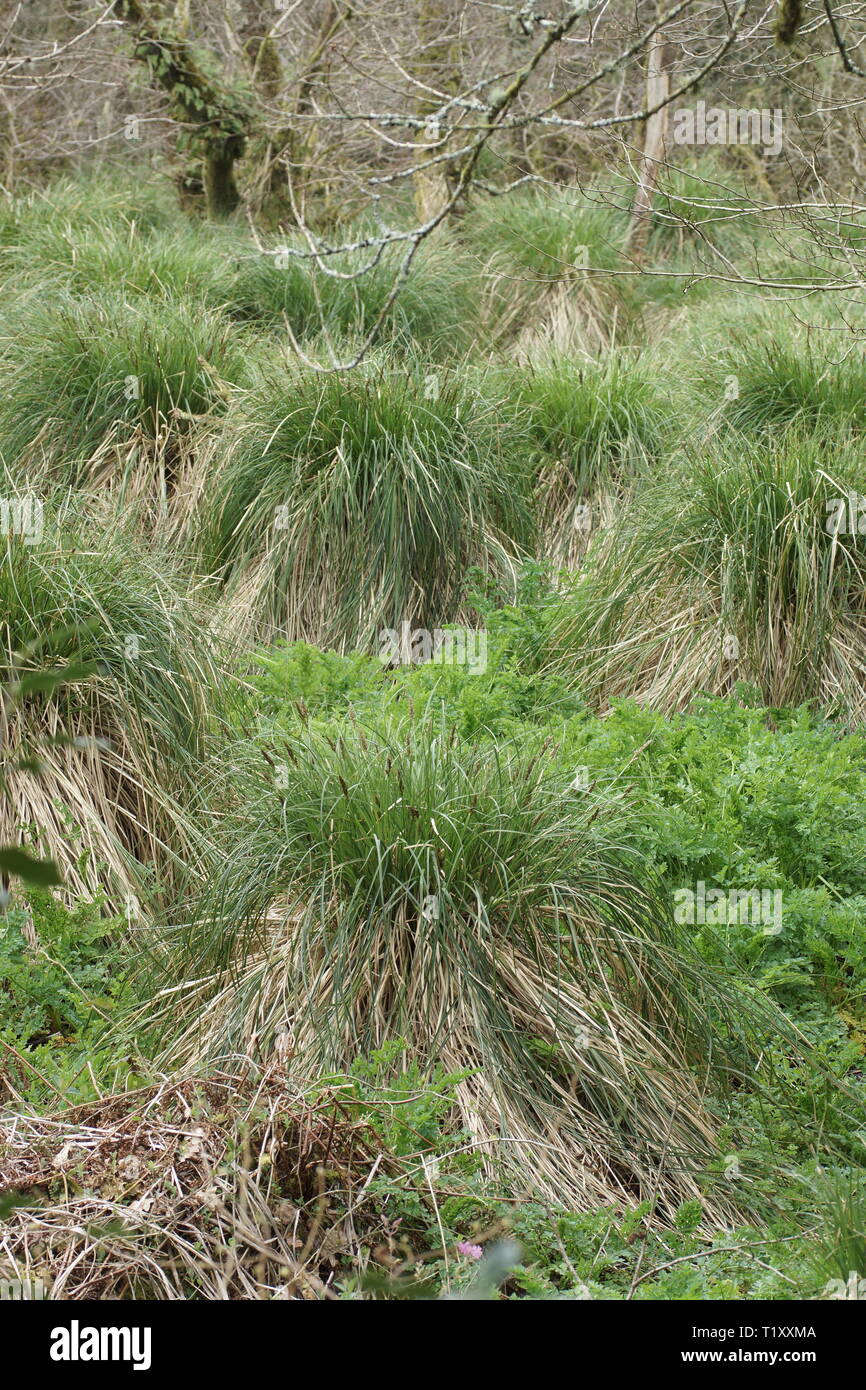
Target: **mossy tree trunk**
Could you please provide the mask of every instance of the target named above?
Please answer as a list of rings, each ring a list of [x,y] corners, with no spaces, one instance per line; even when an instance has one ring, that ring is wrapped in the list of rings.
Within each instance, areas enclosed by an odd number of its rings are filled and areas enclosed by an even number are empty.
[[[204,159],[205,189],[208,215],[216,221],[227,217],[233,212],[240,202],[234,171],[237,154],[231,147],[230,141],[220,146],[212,146],[205,154]]]
[[[240,202],[235,177],[235,164],[243,156],[247,137],[256,125],[253,112],[244,99],[226,83],[221,83],[206,74],[185,32],[177,28],[174,19],[159,0],[115,0],[115,14],[134,29],[134,56],[147,67],[154,82],[169,95],[172,118],[182,124],[190,146],[203,159],[208,214],[215,218],[226,218]]]

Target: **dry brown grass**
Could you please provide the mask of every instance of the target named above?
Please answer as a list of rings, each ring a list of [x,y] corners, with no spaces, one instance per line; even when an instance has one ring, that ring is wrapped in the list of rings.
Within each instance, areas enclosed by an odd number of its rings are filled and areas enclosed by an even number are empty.
[[[6,1215],[0,1236],[0,1279],[42,1280],[52,1300],[161,1299],[313,1299],[330,1297],[335,1268],[350,1258],[361,1270],[371,1248],[385,1242],[380,1255],[387,1264],[388,1232],[366,1190],[375,1173],[398,1173],[401,1168],[366,1122],[351,1119],[334,1093],[313,1099],[288,1081],[279,1063],[258,1076],[216,1073],[200,1079],[173,1080],[50,1114],[19,1113],[0,1121],[0,1192],[24,1200]]]

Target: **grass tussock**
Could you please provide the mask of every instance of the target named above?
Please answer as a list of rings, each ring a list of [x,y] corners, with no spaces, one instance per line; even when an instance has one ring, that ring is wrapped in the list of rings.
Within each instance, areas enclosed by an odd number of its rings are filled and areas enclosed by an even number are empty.
[[[466,244],[479,262],[487,284],[482,312],[490,334],[498,342],[518,335],[523,349],[530,352],[549,341],[561,352],[604,350],[623,332],[628,333],[631,316],[630,298],[620,253],[626,226],[622,215],[572,188],[519,190],[511,196],[486,199],[474,208],[462,226]]]
[[[508,375],[510,396],[519,410],[525,411],[535,457],[536,513],[545,556],[558,565],[578,565],[596,527],[610,518],[628,486],[661,453],[669,433],[667,403],[650,364],[617,353],[598,360],[583,360],[552,354]]]
[[[232,264],[230,257],[238,248],[237,238],[185,225],[142,225],[136,219],[101,219],[92,224],[85,221],[68,222],[49,215],[39,226],[0,250],[0,280],[6,278],[16,290],[52,287],[55,294],[66,292],[81,295],[120,294],[129,299],[144,295],[153,299],[189,299],[216,308],[221,303]]]
[[[0,843],[35,842],[59,863],[67,892],[92,894],[102,884],[117,903],[134,887],[140,867],[158,878],[157,892],[168,892],[185,856],[192,865],[196,858],[186,813],[195,802],[218,702],[219,679],[196,601],[166,575],[166,557],[145,557],[114,533],[97,544],[49,535],[33,547],[16,537],[3,537],[0,560],[0,650],[3,654],[3,685],[13,685],[28,672],[94,663],[97,671],[83,681],[27,696],[4,719],[2,750],[8,769],[20,757],[39,760],[37,767],[12,772],[1,804]]]
[[[844,432],[861,433],[863,421],[863,403],[866,396],[866,360],[862,346],[847,334],[810,331],[791,325],[773,328],[766,320],[757,326],[765,331],[736,334],[728,351],[721,358],[717,374],[727,386],[719,392],[722,420],[736,428],[760,434],[795,425],[805,430],[831,428]]]
[[[724,258],[744,253],[761,237],[761,222],[754,212],[773,197],[760,168],[747,171],[711,158],[704,158],[694,164],[671,165],[662,172],[653,202],[653,223],[648,241],[653,253],[670,255],[688,251],[697,252],[710,266],[724,271]]]
[[[288,249],[309,253],[308,245],[297,240],[260,251],[238,247],[234,271],[223,290],[228,311],[241,319],[285,334],[286,324],[298,340],[315,338],[323,333],[338,340],[345,337],[363,338],[380,324],[380,336],[394,348],[420,346],[433,357],[468,351],[478,330],[479,278],[474,262],[451,236],[440,234],[420,248],[399,294],[389,304],[407,247],[401,243],[383,249],[375,246],[325,257],[319,263],[309,257],[288,255]],[[346,242],[382,234],[378,228],[350,225],[339,232]]]
[[[173,446],[185,437],[198,419],[223,409],[230,384],[242,380],[246,369],[243,348],[220,315],[178,303],[117,298],[79,299],[67,294],[48,302],[33,294],[19,300],[0,330],[0,374],[4,387],[0,404],[0,452],[8,468],[27,468],[32,476],[42,471],[68,487],[134,471],[144,456],[161,449],[170,479]]]
[[[186,1025],[169,1043],[163,1064],[180,1065],[247,1052],[287,1055],[299,1075],[330,1073],[398,1038],[412,1061],[433,1057],[450,1073],[463,1074],[456,1091],[460,1119],[489,1171],[580,1205],[636,1201],[657,1188],[664,1206],[697,1196],[697,1176],[714,1154],[715,1123],[703,1099],[706,1085],[721,1084],[733,1053],[712,1036],[711,1017],[725,1013],[725,997],[690,956],[651,877],[617,840],[616,803],[574,792],[550,770],[544,750],[465,745],[423,722],[395,739],[355,728],[335,738],[304,731],[274,750],[275,776],[252,769],[238,819],[221,832],[221,859],[188,927],[178,931],[156,969],[170,983],[161,1011]]]
[[[306,374],[289,370],[265,372],[229,421],[202,514],[201,545],[208,565],[229,581],[232,610],[243,629],[341,645],[373,643],[381,627],[398,627],[403,620],[431,629],[458,617],[468,565],[506,572],[531,531],[523,435],[498,416],[498,402],[468,391],[455,376],[445,373],[371,368],[348,376]]]
[[[55,235],[64,231],[84,244],[89,237],[101,238],[112,231],[128,236],[131,230],[143,234],[182,228],[184,224],[170,181],[141,172],[141,177],[115,176],[102,169],[77,170],[74,176],[56,178],[45,189],[36,189],[22,197],[0,196],[0,277],[10,270],[23,271],[29,266],[49,270],[53,260],[50,251]]]
[[[340,244],[356,244],[356,249],[312,258],[308,244],[295,234],[260,245],[236,226],[193,225],[164,200],[164,190],[106,184],[105,193],[89,204],[79,188],[61,181],[39,197],[0,200],[0,281],[16,292],[51,287],[54,295],[139,297],[226,310],[232,317],[261,331],[308,341],[324,333],[334,339],[365,337],[375,326],[394,350],[419,346],[432,356],[468,351],[480,332],[479,311],[482,288],[476,260],[444,229],[417,249],[408,278],[400,271],[409,243],[377,246],[383,228],[371,222],[349,222],[334,232]]]
[[[764,703],[774,706],[814,702],[858,720],[866,709],[866,562],[860,518],[866,478],[859,452],[809,434],[790,433],[767,443],[732,441],[642,490],[593,554],[590,573],[559,610],[549,632],[556,666],[574,671],[586,693],[602,704],[627,693],[666,710],[685,708],[697,693],[729,694],[740,681],[756,687]]]

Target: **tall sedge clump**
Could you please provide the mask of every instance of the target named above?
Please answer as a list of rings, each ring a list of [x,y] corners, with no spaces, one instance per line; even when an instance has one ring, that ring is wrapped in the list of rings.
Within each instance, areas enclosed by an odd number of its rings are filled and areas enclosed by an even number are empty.
[[[651,368],[640,360],[615,353],[598,360],[582,360],[549,353],[542,359],[507,375],[509,394],[518,409],[524,411],[533,449],[537,515],[545,552],[555,563],[578,564],[597,525],[610,520],[619,500],[636,475],[659,454],[667,434],[667,404]]]
[[[577,188],[560,187],[518,192],[480,201],[464,222],[463,235],[468,247],[494,271],[522,271],[538,285],[555,281],[580,269],[587,263],[608,269],[614,269],[618,263],[619,247],[625,228],[624,219],[600,199],[597,203],[590,202]]]
[[[750,195],[744,174],[721,161],[702,159],[698,165],[685,164],[668,168],[660,179],[653,203],[653,225],[649,240],[650,249],[660,254],[689,250],[699,254],[704,261],[719,265],[718,254],[733,256],[753,248],[760,232],[760,224],[755,210],[764,195],[769,199],[771,191],[767,187],[756,197],[754,191]]]
[[[243,245],[243,238],[221,228],[190,224],[177,207],[171,182],[143,168],[140,178],[114,177],[99,171],[78,171],[74,180],[57,180],[23,198],[0,198],[0,282],[16,295],[25,287],[35,287],[45,299],[65,289],[80,295],[119,291],[128,295],[149,294],[157,298],[187,295],[199,302],[219,304],[219,286],[232,251]]]
[[[403,243],[382,249],[375,246],[323,258],[321,266],[309,257],[309,247],[297,238],[288,245],[277,245],[264,252],[248,248],[239,250],[235,271],[225,286],[225,301],[230,313],[285,333],[286,323],[297,339],[316,337],[324,331],[336,337],[366,335],[378,325],[380,337],[394,346],[420,345],[433,357],[468,350],[478,330],[480,279],[476,264],[453,238],[440,235],[421,246],[396,297],[392,297],[406,249]],[[378,227],[350,224],[337,233],[341,243],[379,236]]]
[[[267,371],[229,419],[214,469],[214,480],[203,501],[200,542],[207,564],[227,581],[236,621],[244,628],[339,646],[375,642],[380,628],[396,628],[404,621],[429,630],[458,617],[468,565],[506,572],[531,532],[523,436],[500,417],[499,402],[470,392],[447,373],[374,367],[349,375]]]
[[[32,286],[43,295],[50,285],[52,298],[64,289],[80,295],[118,292],[129,298],[144,294],[156,299],[186,298],[217,307],[221,302],[227,277],[231,274],[232,253],[237,255],[245,243],[209,229],[183,225],[164,229],[143,228],[136,223],[109,219],[94,225],[58,222],[50,219],[27,234],[18,244],[0,250],[0,282],[6,277],[17,291]]]
[[[764,317],[757,322],[763,332],[736,331],[729,347],[721,354],[716,374],[718,380],[727,384],[718,393],[721,402],[719,419],[737,428],[754,432],[773,431],[795,424],[806,430],[832,426],[835,430],[861,432],[863,423],[863,402],[866,395],[866,361],[860,348],[843,340],[837,332],[808,331],[795,324],[772,324]]]
[[[526,346],[553,341],[562,352],[583,348],[593,352],[607,346],[630,321],[629,297],[624,280],[613,273],[622,268],[620,252],[625,233],[625,220],[600,198],[594,203],[576,188],[563,188],[525,191],[480,202],[465,221],[462,232],[470,252],[478,258],[488,283],[485,312],[488,331],[501,339],[521,332]]]
[[[553,664],[570,671],[585,692],[602,705],[616,696],[632,695],[668,710],[685,707],[698,692],[728,693],[741,681],[756,687],[766,705],[785,705],[813,701],[856,719],[866,711],[866,474],[860,451],[826,436],[791,431],[770,442],[729,439],[708,456],[690,461],[635,496],[629,508],[592,553],[588,575],[560,607],[549,632]]]
[[[658,1195],[664,1210],[698,1194],[701,1175],[715,1152],[715,1125],[704,1096],[737,1061],[717,1028],[729,1005],[724,992],[691,957],[646,866],[623,846],[615,805],[574,790],[545,747],[534,755],[517,746],[463,745],[439,726],[421,722],[398,739],[352,727],[336,738],[304,730],[269,753],[270,766],[248,767],[237,818],[221,827],[212,877],[188,927],[172,935],[170,949],[158,951],[154,989],[161,991],[147,1009],[163,1030],[166,1063],[176,1065],[249,1051],[259,1058],[279,1054],[298,1078],[334,1074],[393,1039],[403,1039],[408,1065],[436,1060],[449,1072],[465,1073],[457,1089],[458,1116],[486,1170],[534,1191],[585,1207]]]
[[[197,799],[218,693],[218,678],[200,615],[186,585],[173,584],[165,556],[149,558],[134,550],[119,533],[95,542],[66,527],[58,534],[43,513],[44,533],[34,527],[30,536],[4,534],[0,541],[0,650],[6,655],[0,683],[5,685],[41,671],[93,664],[95,674],[72,685],[34,687],[5,717],[2,744],[4,759],[10,763],[23,754],[37,762],[9,776],[0,805],[0,843],[33,843],[56,860],[69,893],[91,892],[102,886],[119,906],[137,879],[138,867],[156,878],[157,891],[169,895],[181,860],[191,854],[185,816]]]
[[[0,371],[4,388],[0,398],[0,454],[9,468],[26,467],[32,474],[44,469],[56,480],[72,486],[131,468],[156,449],[179,445],[197,419],[223,409],[231,383],[241,380],[245,370],[244,353],[221,315],[180,303],[109,295],[99,299],[80,299],[65,293],[47,301],[33,292],[20,299],[0,327]]]
[[[182,226],[183,220],[177,208],[170,182],[156,177],[148,169],[138,177],[111,174],[103,170],[82,168],[71,178],[62,177],[21,197],[0,196],[0,280],[12,272],[17,277],[31,269],[35,274],[49,269],[54,258],[54,250],[60,238],[85,244],[89,237],[143,235]]]

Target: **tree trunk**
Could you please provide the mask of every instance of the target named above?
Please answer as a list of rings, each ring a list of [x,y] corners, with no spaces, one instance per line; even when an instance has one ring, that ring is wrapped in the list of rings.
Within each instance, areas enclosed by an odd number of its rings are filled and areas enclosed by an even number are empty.
[[[239,204],[240,199],[234,176],[234,167],[237,156],[230,147],[223,146],[207,153],[204,160],[205,178],[205,186],[208,216],[215,220],[222,220],[229,216]]]
[[[418,82],[435,89],[447,96],[455,93],[458,86],[457,47],[448,32],[452,22],[452,7],[449,0],[422,0],[418,16],[418,35],[419,51],[414,66],[414,74]],[[414,201],[417,216],[423,223],[429,220],[445,206],[450,196],[448,165],[444,159],[439,163],[416,168],[413,174]],[[416,165],[423,165],[445,153],[445,145],[436,143],[439,137],[435,118],[441,104],[434,93],[421,90],[416,101],[416,114],[429,124],[419,133],[415,158]]]
[[[668,120],[668,105],[662,105],[661,109],[650,115],[646,123],[643,159],[626,245],[628,253],[639,262],[643,257],[651,224],[653,195],[660,169],[664,161]],[[646,108],[651,111],[669,98],[670,76],[668,68],[668,52],[660,31],[652,36],[649,49],[646,88]]]
[[[134,34],[133,55],[146,66],[154,83],[169,95],[171,117],[191,130],[190,147],[202,158],[208,215],[215,218],[226,218],[240,202],[234,175],[234,165],[244,155],[246,138],[256,125],[255,115],[244,96],[220,78],[211,77],[198,58],[194,44],[173,28],[160,4],[152,0],[115,0],[116,16],[132,27]]]

